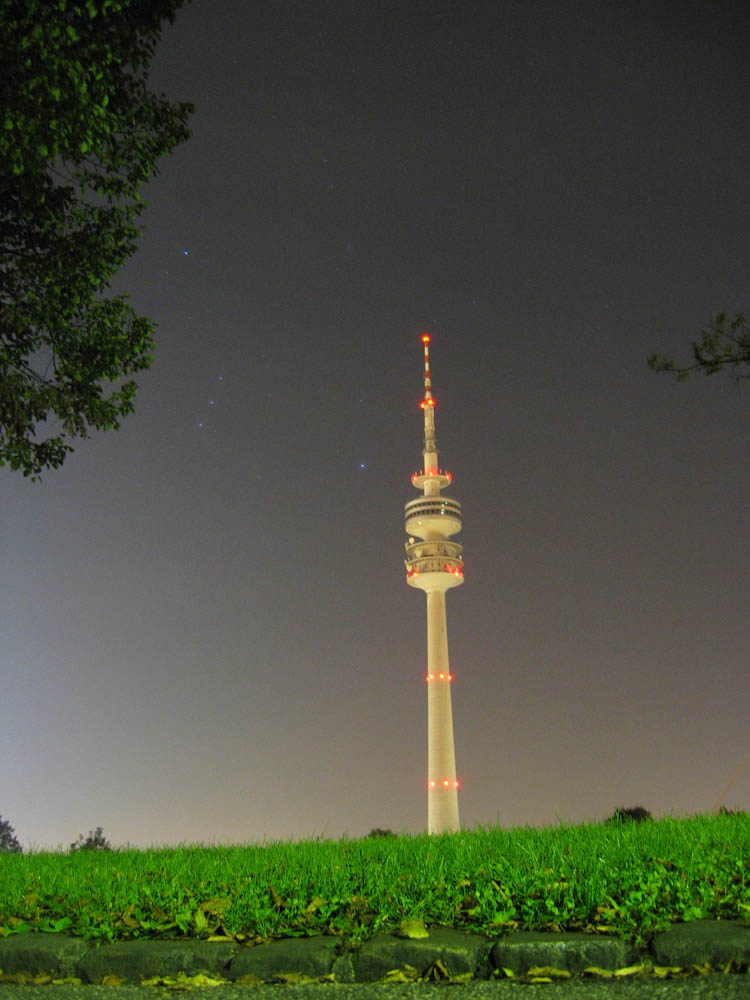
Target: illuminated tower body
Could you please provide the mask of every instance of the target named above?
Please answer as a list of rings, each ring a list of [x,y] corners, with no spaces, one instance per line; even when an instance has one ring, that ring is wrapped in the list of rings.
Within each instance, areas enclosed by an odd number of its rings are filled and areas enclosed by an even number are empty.
[[[438,451],[435,438],[434,401],[432,397],[429,363],[429,335],[424,333],[425,391],[421,406],[424,412],[423,470],[411,476],[412,483],[423,494],[405,505],[406,555],[407,583],[426,592],[427,614],[428,750],[428,830],[430,834],[460,831],[450,687],[452,678],[449,668],[445,595],[446,590],[463,583],[462,544],[447,539],[461,531],[461,504],[456,500],[442,496],[440,492],[452,482],[450,474],[438,468]]]

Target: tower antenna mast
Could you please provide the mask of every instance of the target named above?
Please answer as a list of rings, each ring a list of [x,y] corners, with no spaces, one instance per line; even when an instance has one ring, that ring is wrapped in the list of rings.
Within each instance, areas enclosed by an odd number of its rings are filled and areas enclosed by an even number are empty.
[[[429,357],[430,334],[424,333],[421,338],[424,345],[424,397],[420,404],[424,412],[423,469],[411,476],[411,483],[423,494],[405,505],[405,527],[408,538],[405,555],[406,578],[409,585],[425,591],[427,608],[428,757],[428,832],[432,834],[460,831],[458,803],[450,683],[453,679],[449,667],[445,594],[447,590],[463,583],[462,544],[448,539],[461,531],[461,503],[442,495],[440,491],[450,485],[452,476],[438,466],[438,452],[435,434],[435,401],[433,397]]]

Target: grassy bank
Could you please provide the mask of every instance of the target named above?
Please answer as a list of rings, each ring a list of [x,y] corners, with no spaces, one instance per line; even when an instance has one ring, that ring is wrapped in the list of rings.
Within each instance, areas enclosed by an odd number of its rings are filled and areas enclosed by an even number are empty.
[[[111,940],[136,937],[235,937],[239,940],[322,934],[337,934],[354,943],[397,928],[404,919],[422,919],[427,926],[450,926],[495,936],[518,929],[579,930],[623,935],[638,942],[672,922],[705,918],[750,919],[750,815],[728,815],[609,825],[599,824],[516,829],[482,828],[442,837],[410,836],[236,846],[183,846],[169,848],[0,855],[0,934],[50,931]]]

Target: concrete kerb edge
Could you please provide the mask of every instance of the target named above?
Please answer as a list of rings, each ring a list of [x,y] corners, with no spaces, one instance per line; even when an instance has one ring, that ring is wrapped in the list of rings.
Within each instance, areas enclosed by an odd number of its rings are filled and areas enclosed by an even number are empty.
[[[0,938],[0,982],[42,975],[74,978],[90,985],[111,976],[130,983],[162,977],[206,975],[232,982],[278,982],[295,976],[314,981],[377,982],[395,975],[410,980],[484,980],[509,973],[519,978],[542,966],[577,979],[590,967],[613,972],[628,967],[651,967],[731,969],[735,972],[750,973],[750,926],[738,921],[700,921],[676,925],[654,937],[647,947],[636,948],[618,937],[583,933],[524,932],[493,938],[447,928],[429,928],[428,938],[414,939],[385,934],[365,941],[358,947],[348,948],[336,937],[287,938],[249,947],[231,941],[219,942],[191,939],[141,939],[102,944],[57,934],[24,934]]]

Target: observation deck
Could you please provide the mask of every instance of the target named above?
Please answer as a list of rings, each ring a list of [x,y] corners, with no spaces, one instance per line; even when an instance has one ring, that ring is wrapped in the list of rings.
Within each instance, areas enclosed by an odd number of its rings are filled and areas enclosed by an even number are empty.
[[[440,495],[432,496],[421,496],[405,504],[405,532],[423,539],[436,537],[443,538],[459,533],[461,529],[461,505],[458,500]]]
[[[426,590],[444,590],[463,584],[463,570],[462,547],[461,543],[442,540],[416,540],[411,537],[405,546],[406,557],[405,564],[407,572],[407,583],[411,586]]]

